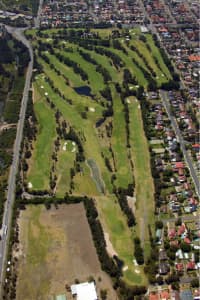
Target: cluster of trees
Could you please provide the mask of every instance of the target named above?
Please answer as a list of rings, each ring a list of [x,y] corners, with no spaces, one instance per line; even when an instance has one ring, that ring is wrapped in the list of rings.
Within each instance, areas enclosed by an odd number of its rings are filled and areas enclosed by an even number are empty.
[[[116,39],[115,38],[112,42],[113,48],[114,48],[121,51],[125,54],[128,55],[128,54],[127,50],[123,47],[122,43],[120,43],[120,41]]]
[[[106,68],[104,68],[101,64],[97,63],[97,61],[93,58],[92,58],[90,54],[86,52],[81,50],[82,49],[78,49],[79,51],[79,53],[86,61],[91,63],[96,66],[96,71],[100,73],[103,77],[104,81],[105,84],[112,79],[109,72],[108,72]]]
[[[120,205],[121,209],[125,214],[127,218],[127,223],[129,227],[136,225],[136,222],[135,217],[131,208],[129,207],[127,199],[127,195],[131,194],[132,196],[133,194],[133,184],[129,184],[128,188],[127,190],[122,188],[117,188],[119,189],[114,188],[114,193],[115,193]]]
[[[0,63],[3,64],[1,63],[5,64],[12,63],[15,58],[14,54],[12,50],[9,46],[8,41],[9,43],[9,39],[7,38],[1,38],[0,49]]]
[[[5,180],[1,180],[0,183],[0,227],[2,226],[2,222],[4,209],[4,203],[6,199],[6,193],[7,181]],[[0,160],[1,158],[1,151],[0,153]],[[0,163],[1,165],[1,160]]]
[[[101,54],[99,55],[104,55],[108,57],[112,60],[113,64],[116,68],[117,69],[119,69],[125,65],[123,61],[119,55],[107,49],[99,47],[95,47],[94,49],[96,53]]]
[[[125,84],[137,84],[136,78],[133,76],[129,69],[125,68],[124,70],[123,79],[123,87],[124,85]]]
[[[76,160],[80,162],[86,161],[85,160],[84,150],[81,140],[76,132],[73,127],[70,126],[69,131],[66,135],[65,138],[67,140],[71,140],[75,142],[78,148],[78,153],[76,155]]]
[[[11,35],[6,34],[6,38],[1,38],[0,49],[0,100],[5,103],[3,114],[4,120],[7,122],[14,123],[18,121],[20,106],[24,84],[24,73],[26,68],[29,61],[29,54],[27,49],[22,43],[17,40],[13,39]],[[4,99],[7,99],[6,103]],[[8,63],[10,65],[7,67]]]
[[[96,68],[96,71],[100,73],[101,74],[102,74],[104,81],[105,84],[109,82],[107,81],[111,81],[112,79],[109,72],[108,72],[106,68],[105,69],[102,65],[98,64]]]
[[[165,51],[160,45],[160,42],[158,40],[156,35],[154,33],[153,35],[153,39],[155,44],[159,49],[162,56],[163,60],[165,64],[168,68],[173,78],[173,79],[168,81],[168,82],[162,84],[161,87],[161,88],[166,90],[179,89],[180,85],[180,75],[175,72],[174,67],[171,61]]]
[[[147,275],[148,279],[151,285],[156,283],[156,276],[158,273],[158,257],[159,255],[158,248],[154,245],[155,246],[151,248],[150,256],[149,257],[145,262],[144,270]],[[161,278],[160,279],[161,281]]]
[[[102,96],[103,97],[108,100],[108,101],[112,103],[113,102],[112,95],[110,88],[107,84],[106,87],[102,90],[100,92]]]
[[[148,82],[148,90],[153,91],[155,91],[157,88],[157,84],[155,80],[154,79],[153,77],[152,79],[152,75],[141,66],[135,58],[132,58],[133,63],[139,68]]]
[[[69,58],[57,52],[55,52],[55,55],[61,63],[63,63],[68,66],[73,68],[73,69],[75,73],[80,75],[82,79],[82,80],[87,81],[88,79],[88,74],[80,67],[81,66]]]
[[[135,52],[136,52],[139,57],[143,60],[147,68],[150,72],[153,77],[156,77],[156,74],[152,67],[150,66],[146,58],[138,49],[138,48],[132,45],[131,44],[130,49]]]
[[[135,239],[134,237],[134,255],[138,264],[140,265],[144,264],[144,258],[143,249],[142,249],[140,240],[137,236]]]

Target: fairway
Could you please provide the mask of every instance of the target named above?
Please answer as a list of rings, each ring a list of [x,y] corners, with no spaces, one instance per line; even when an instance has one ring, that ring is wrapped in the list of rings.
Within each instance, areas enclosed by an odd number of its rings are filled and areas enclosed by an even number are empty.
[[[121,210],[117,202],[117,200],[114,196],[107,197],[97,197],[98,202],[97,203],[100,213],[100,215],[105,232],[109,234],[110,239],[111,243],[119,258],[123,259],[123,266],[125,269],[124,274],[124,278],[130,285],[134,283],[139,285],[146,284],[146,279],[143,270],[143,268],[139,266],[135,267],[133,263],[134,256],[133,253],[133,232],[129,229],[127,227],[125,216],[121,214]]]
[[[134,171],[136,186],[135,197],[136,195],[136,210],[137,224],[136,228],[138,236],[140,236],[141,242],[144,244],[149,242],[148,229],[148,225],[153,225],[154,221],[153,214],[154,216],[154,187],[153,180],[151,172],[150,163],[150,157],[147,140],[144,134],[143,126],[142,121],[141,110],[139,101],[135,98],[130,98],[131,102],[129,105],[130,123],[131,143],[132,147],[131,148],[134,165]],[[144,248],[147,249],[147,247]]]
[[[34,152],[32,157],[30,161],[30,167],[27,180],[31,184],[33,189],[40,190],[45,189],[49,190],[49,176],[51,164],[51,157],[53,146],[53,139],[56,135],[56,127],[55,122],[54,115],[52,111],[49,107],[44,101],[44,97],[40,96],[37,90],[35,90],[34,99],[35,103],[34,107],[35,111],[38,121],[38,131],[37,140],[34,146]]]
[[[86,281],[92,275],[98,283],[98,293],[101,288],[107,288],[110,299],[115,299],[116,295],[111,285],[111,281],[105,273],[101,271],[100,265],[98,259],[93,243],[91,234],[85,214],[83,203],[74,205],[62,205],[57,209],[53,206],[49,211],[43,206],[36,206],[28,205],[25,211],[21,212],[19,220],[20,237],[20,254],[18,263],[17,300],[33,300],[38,299],[39,294],[41,300],[45,300],[57,295],[66,293],[65,284],[73,284],[75,279],[82,281]],[[98,277],[101,277],[101,282],[98,282]]]

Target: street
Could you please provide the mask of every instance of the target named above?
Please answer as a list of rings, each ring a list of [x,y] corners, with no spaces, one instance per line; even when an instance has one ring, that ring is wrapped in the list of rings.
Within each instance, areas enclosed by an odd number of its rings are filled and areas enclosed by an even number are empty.
[[[7,199],[5,205],[2,226],[2,238],[0,241],[0,281],[2,287],[3,276],[4,278],[5,262],[7,253],[7,249],[9,240],[10,230],[12,215],[12,210],[15,198],[15,182],[18,169],[20,148],[23,135],[23,130],[25,115],[27,104],[31,80],[33,65],[33,54],[31,46],[23,34],[23,29],[13,28],[6,26],[7,31],[13,35],[17,39],[27,46],[30,54],[30,61],[27,70],[24,89],[21,104],[20,115],[19,120],[17,126],[17,130],[16,137],[13,149],[13,160],[10,169],[8,184]]]
[[[175,117],[171,114],[169,101],[168,100],[167,92],[160,90],[160,94],[165,108],[169,118],[171,122],[172,127],[178,140],[180,144],[181,150],[182,150],[185,161],[189,169],[191,177],[194,183],[195,189],[198,196],[200,197],[199,180],[195,169],[194,168],[192,161],[185,147],[185,144],[181,133],[176,120]]]

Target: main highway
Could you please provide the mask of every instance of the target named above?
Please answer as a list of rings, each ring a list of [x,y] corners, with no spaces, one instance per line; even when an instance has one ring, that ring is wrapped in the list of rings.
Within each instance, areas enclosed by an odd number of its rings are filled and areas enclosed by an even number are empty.
[[[6,268],[5,263],[6,261],[7,251],[9,240],[10,231],[12,215],[13,206],[15,198],[15,190],[16,184],[15,186],[16,176],[18,171],[20,148],[23,135],[23,129],[28,98],[29,91],[30,87],[33,67],[33,53],[31,45],[25,37],[23,33],[23,29],[8,27],[10,26],[6,26],[7,31],[12,34],[14,38],[18,39],[20,41],[28,48],[30,55],[30,60],[27,69],[25,83],[21,105],[19,120],[17,126],[17,130],[16,137],[13,150],[13,160],[10,169],[8,184],[7,197],[4,208],[4,212],[1,232],[0,249],[0,275],[1,291],[2,289],[2,282],[4,277],[4,273]]]
[[[176,120],[174,116],[172,114],[170,108],[170,106],[167,93],[166,91],[160,90],[160,94],[165,108],[169,118],[171,122],[171,124],[178,140],[186,162],[190,172],[191,177],[193,180],[197,195],[200,197],[200,188],[198,176],[195,169],[194,168],[193,163],[186,149],[184,140],[183,139],[182,135]]]

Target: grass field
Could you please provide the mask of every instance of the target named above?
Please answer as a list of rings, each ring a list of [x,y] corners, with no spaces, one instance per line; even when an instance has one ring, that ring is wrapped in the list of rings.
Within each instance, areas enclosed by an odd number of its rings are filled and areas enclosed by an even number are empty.
[[[115,89],[116,88],[112,88],[112,95],[114,100],[113,107],[114,112],[113,123],[113,132],[111,142],[112,146],[115,156],[115,163],[117,171],[116,172],[116,185],[125,188],[127,188],[128,184],[132,182],[132,176],[130,168],[130,163],[127,156],[127,144],[126,129],[126,125],[123,105],[120,98]]]
[[[124,274],[124,279],[130,284],[137,284],[141,285],[146,283],[146,280],[143,271],[142,267],[139,266],[135,267],[133,263],[134,256],[133,253],[133,238],[134,234],[131,230],[127,228],[126,218],[122,213],[117,200],[113,195],[108,197],[98,197],[97,202],[98,208],[100,212],[100,216],[103,226],[104,232],[108,233],[112,244],[114,249],[119,257],[123,260],[125,269]]]
[[[86,281],[91,275],[98,283],[98,293],[101,288],[108,290],[109,299],[116,299],[116,296],[108,277],[101,269],[93,243],[91,234],[86,217],[83,204],[77,204],[75,205],[61,205],[57,210],[54,206],[50,210],[46,210],[44,206],[28,206],[25,211],[21,212],[19,220],[20,238],[20,250],[18,263],[17,300],[33,300],[37,299],[46,300],[53,296],[66,293],[65,284],[73,284],[75,279],[82,281]],[[100,276],[102,281],[97,281]],[[80,236],[80,227],[82,233]]]
[[[41,95],[38,89],[34,85],[34,99],[35,103],[34,106],[35,112],[37,116],[38,122],[38,133],[36,142],[35,142],[33,155],[30,161],[30,164],[27,181],[31,183],[33,189],[40,190],[45,189],[49,190],[49,177],[51,165],[51,158],[53,146],[53,141],[56,136],[56,132],[55,128],[56,128],[55,120],[53,111],[50,108],[44,101],[44,96]]]
[[[148,143],[144,134],[140,105],[138,100],[134,98],[128,97],[132,101],[129,105],[130,122],[131,148],[134,166],[134,173],[136,185],[135,191],[136,201],[136,216],[137,222],[136,231],[141,240],[142,244],[145,245],[144,249],[148,252],[149,248],[147,244],[149,243],[148,224],[149,225],[153,226],[154,220],[154,186],[152,177],[151,173],[150,162],[150,156],[148,147]]]
[[[73,151],[76,147],[73,146],[71,141],[62,141],[61,144],[60,150],[58,156],[58,163],[56,169],[57,176],[58,178],[56,188],[58,197],[64,197],[65,193],[70,191],[69,190],[69,184],[71,179],[70,176],[70,169],[73,168],[75,159],[75,153],[77,150],[74,153]]]

